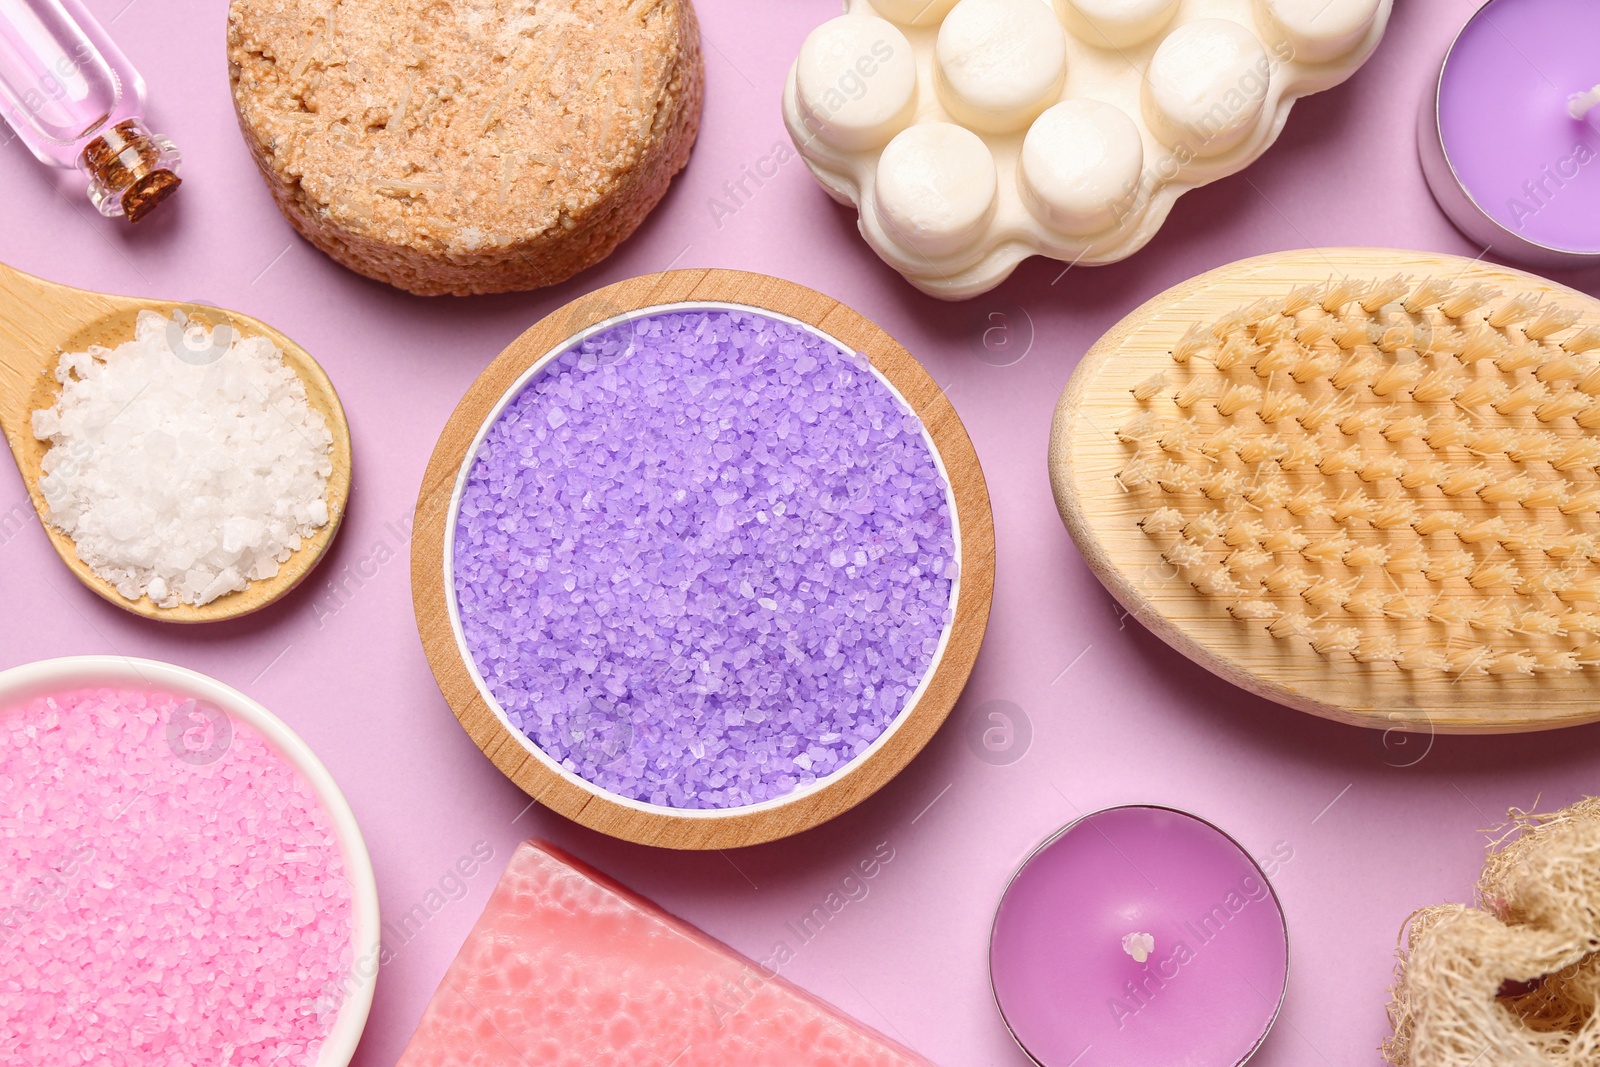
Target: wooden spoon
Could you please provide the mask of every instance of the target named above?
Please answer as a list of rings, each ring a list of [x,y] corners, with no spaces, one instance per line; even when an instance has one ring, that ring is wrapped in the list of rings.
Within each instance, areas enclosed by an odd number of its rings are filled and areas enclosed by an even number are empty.
[[[232,618],[258,610],[289,592],[318,564],[340,527],[350,487],[351,447],[348,424],[336,393],[323,370],[307,352],[279,332],[253,318],[209,306],[104,295],[47,282],[0,264],[0,422],[33,504],[59,556],[83,583],[110,603],[144,617],[169,622],[194,623]],[[52,406],[60,390],[53,374],[61,352],[83,352],[93,345],[112,347],[132,339],[137,313],[148,310],[170,317],[178,310],[209,327],[226,324],[242,336],[262,336],[273,342],[305,385],[309,403],[324,416],[332,437],[332,471],[327,484],[328,521],[280,566],[278,574],[200,606],[159,607],[147,597],[127,599],[79,559],[72,539],[49,524],[45,502],[38,488],[42,462],[49,445],[32,434],[31,412]]]

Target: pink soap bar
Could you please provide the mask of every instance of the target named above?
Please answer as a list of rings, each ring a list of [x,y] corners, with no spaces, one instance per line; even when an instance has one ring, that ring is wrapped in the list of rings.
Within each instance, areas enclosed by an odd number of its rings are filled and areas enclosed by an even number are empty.
[[[542,841],[520,845],[432,1000],[397,1067],[587,1067],[653,1065],[683,1067],[931,1067],[929,1061],[896,1044],[608,878]]]

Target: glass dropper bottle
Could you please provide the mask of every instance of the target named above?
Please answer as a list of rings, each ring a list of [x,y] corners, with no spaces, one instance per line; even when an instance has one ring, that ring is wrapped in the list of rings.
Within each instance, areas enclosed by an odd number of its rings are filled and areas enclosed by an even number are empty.
[[[179,153],[170,141],[149,131],[143,119],[145,86],[142,78],[79,0],[0,0],[0,114],[38,159],[51,166],[81,170],[89,179],[89,198],[102,215],[138,221],[178,187]]]

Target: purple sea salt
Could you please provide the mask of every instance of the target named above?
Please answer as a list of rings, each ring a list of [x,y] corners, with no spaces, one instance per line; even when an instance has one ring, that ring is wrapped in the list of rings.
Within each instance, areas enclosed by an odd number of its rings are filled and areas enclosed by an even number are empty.
[[[799,326],[756,313],[716,310],[661,313],[613,326],[554,359],[507,404],[473,459],[461,498],[453,548],[454,588],[467,647],[487,687],[514,726],[568,771],[614,794],[674,808],[730,808],[781,797],[844,768],[890,727],[930,669],[949,621],[957,565],[948,489],[919,421],[864,359]]]

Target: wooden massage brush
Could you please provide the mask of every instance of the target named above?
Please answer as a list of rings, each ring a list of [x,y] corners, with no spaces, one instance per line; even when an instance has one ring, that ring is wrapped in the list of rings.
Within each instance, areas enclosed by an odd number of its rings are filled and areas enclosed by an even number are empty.
[[[1058,510],[1093,570],[1118,600],[1165,641],[1230,681],[1295,708],[1362,725],[1443,732],[1497,732],[1548,728],[1600,718],[1600,301],[1528,274],[1444,255],[1365,248],[1275,254],[1219,268],[1161,294],[1128,316],[1091,349],[1071,378],[1056,411],[1049,452]]]

